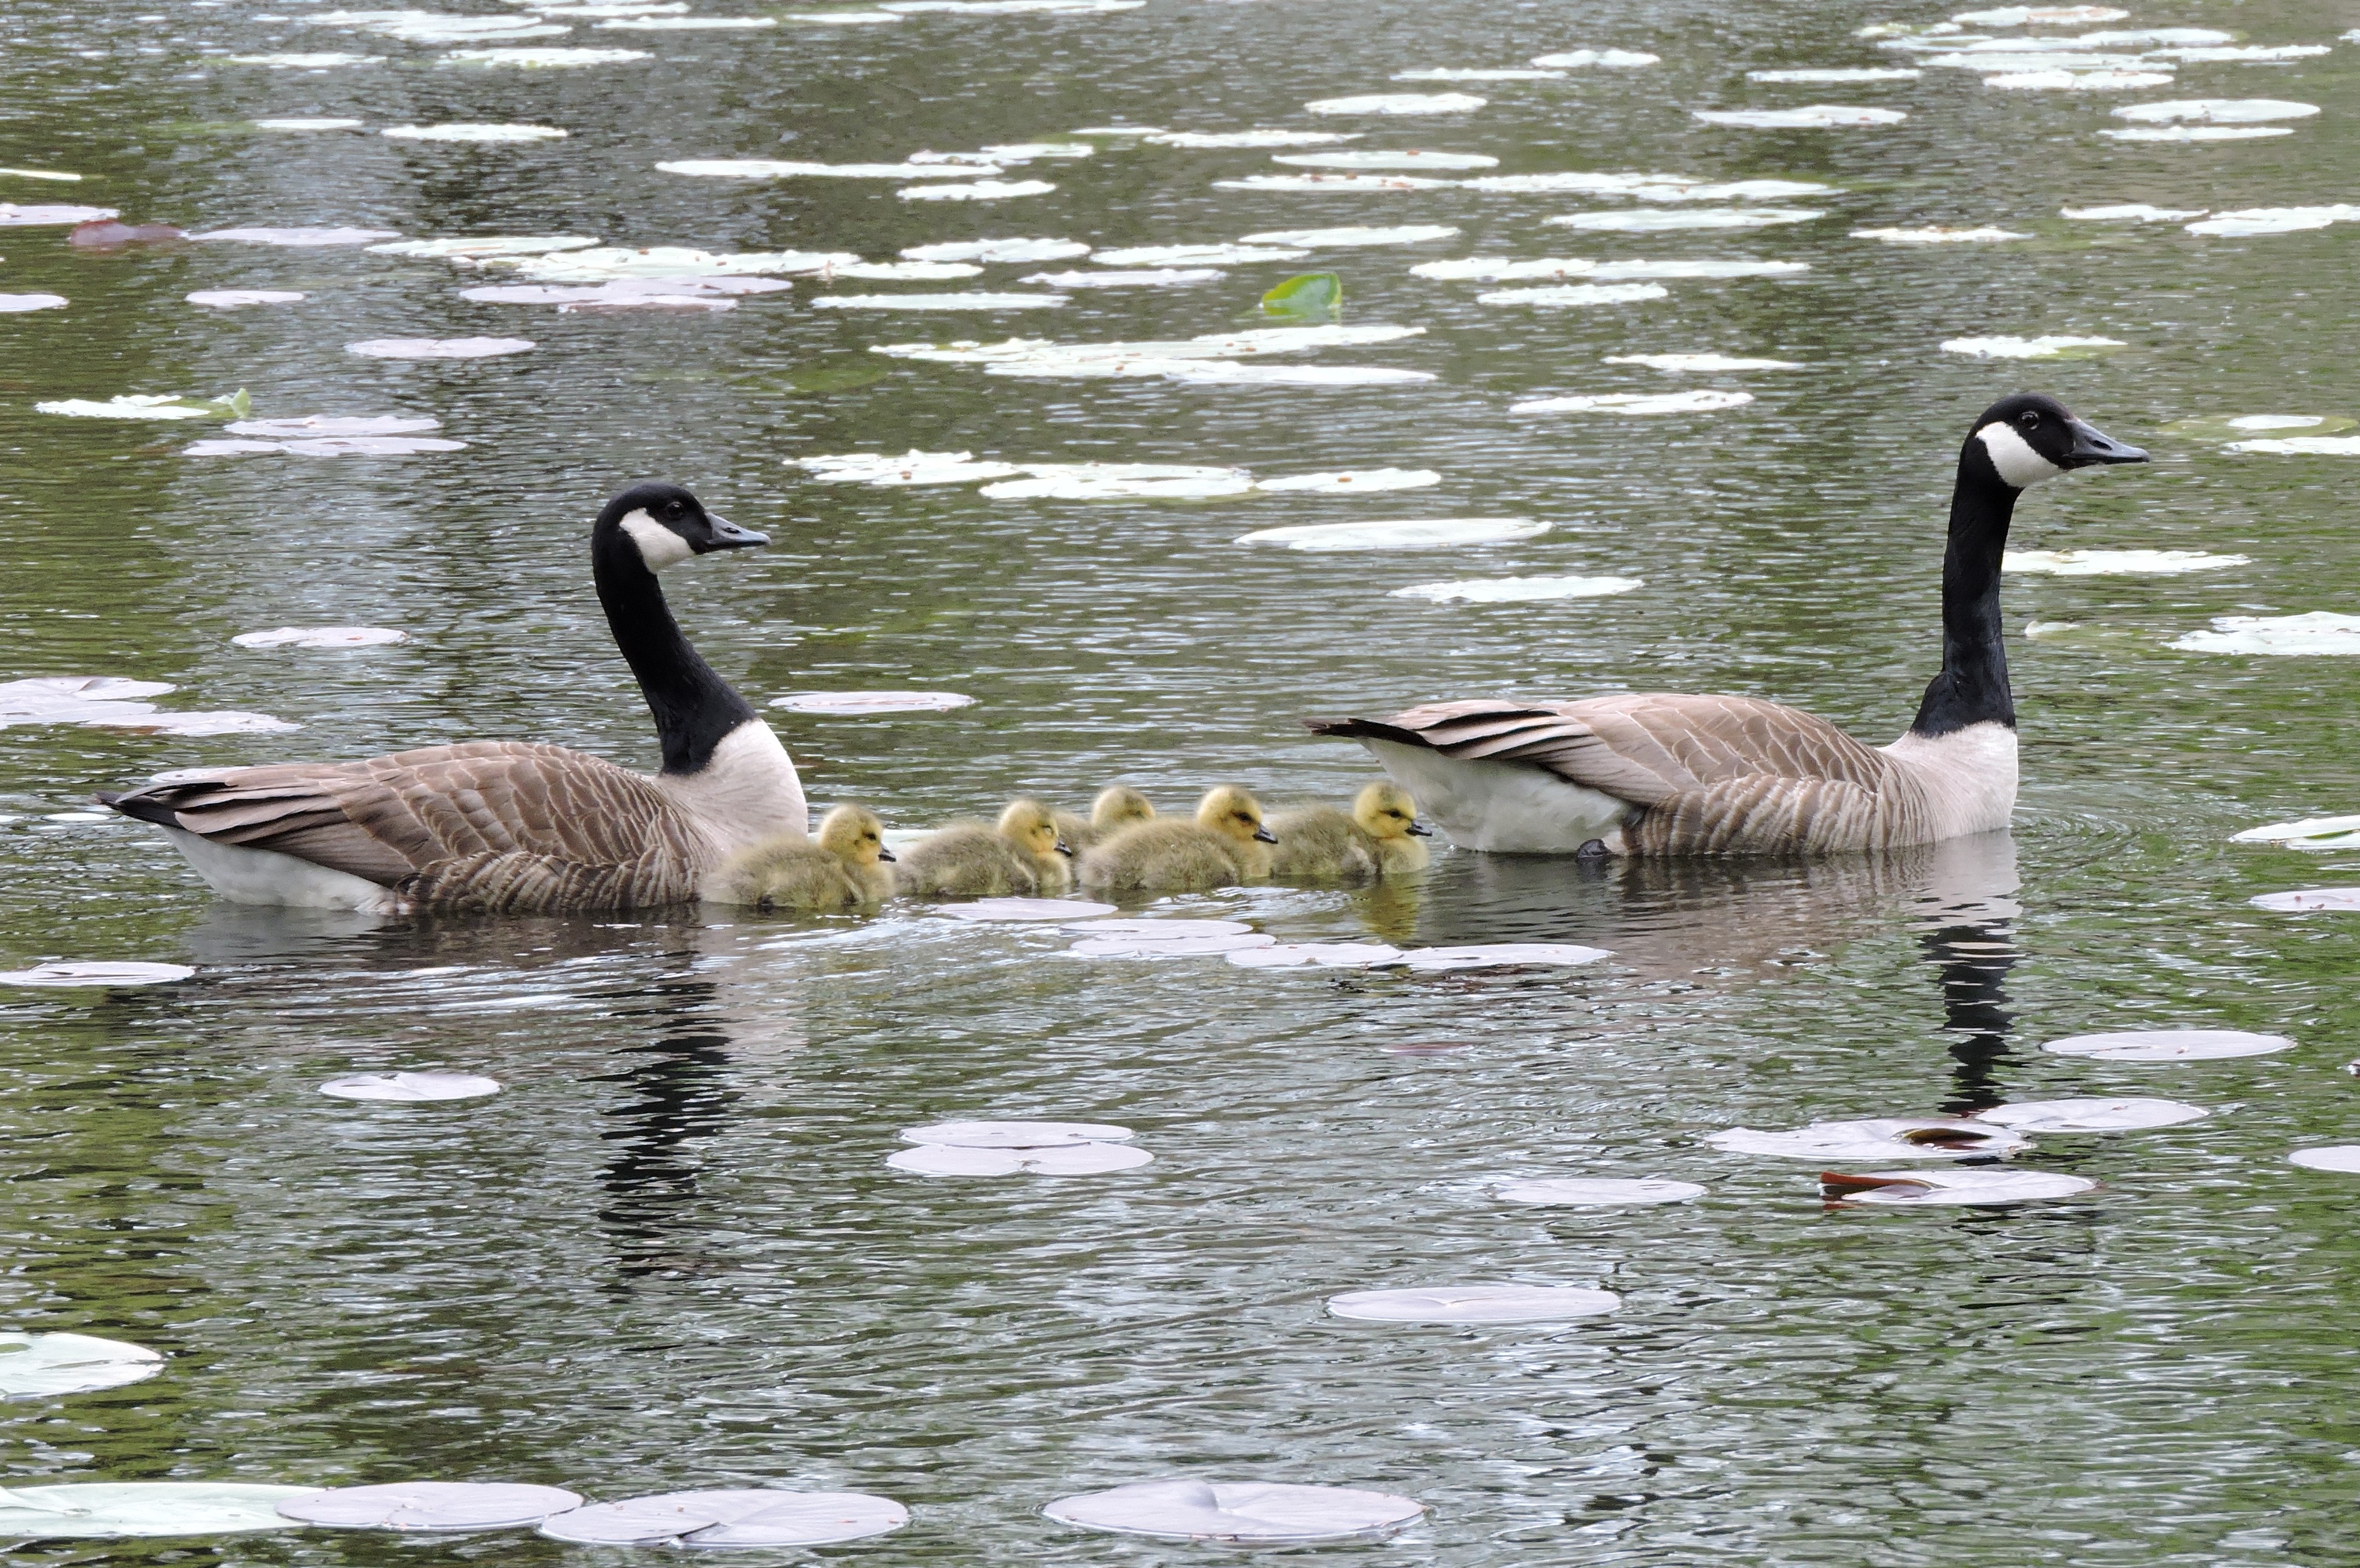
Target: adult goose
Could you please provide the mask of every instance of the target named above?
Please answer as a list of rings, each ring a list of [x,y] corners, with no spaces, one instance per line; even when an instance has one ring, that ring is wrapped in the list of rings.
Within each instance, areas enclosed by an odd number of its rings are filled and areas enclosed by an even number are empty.
[[[601,511],[590,534],[594,580],[612,633],[656,718],[662,768],[650,777],[564,747],[521,741],[470,741],[342,763],[292,763],[211,771],[98,798],[122,814],[159,826],[221,896],[235,902],[394,911],[423,905],[525,914],[640,908],[686,902],[715,889],[732,855],[766,839],[807,833],[805,799],[790,756],[749,705],[696,653],[669,611],[655,574],[695,555],[766,544],[769,537],[726,521],[680,486],[648,483],[622,491]]]
[[[2047,395],[2023,394],[1996,402],[1975,422],[1960,455],[1942,576],[1943,661],[1907,733],[1886,747],[1869,747],[1808,712],[1744,696],[1644,693],[1560,702],[1479,699],[1426,704],[1384,719],[1306,720],[1313,732],[1360,740],[1459,846],[1485,851],[1656,856],[1841,851],[1932,842],[2005,827],[2017,792],[2017,740],[2002,633],[1999,579],[2013,510],[2024,488],[2077,467],[2146,462],[2147,454],[2105,436]]]

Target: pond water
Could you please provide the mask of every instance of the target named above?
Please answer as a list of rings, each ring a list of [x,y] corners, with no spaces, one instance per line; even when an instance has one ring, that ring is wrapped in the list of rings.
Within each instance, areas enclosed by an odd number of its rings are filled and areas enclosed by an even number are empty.
[[[530,47],[630,48],[648,58],[574,70],[452,64],[435,41],[300,24],[311,0],[15,1],[0,22],[0,151],[3,201],[104,205],[128,224],[597,237],[615,246],[858,253],[1019,236],[1142,248],[1367,225],[1459,230],[1000,315],[811,309],[824,294],[1015,291],[1043,261],[992,262],[972,281],[807,280],[717,310],[583,312],[459,298],[499,276],[358,248],[218,242],[72,247],[58,225],[0,231],[0,291],[66,297],[0,327],[0,674],[172,682],[159,709],[268,713],[300,729],[206,737],[18,722],[0,732],[0,958],[188,963],[183,984],[0,996],[0,1326],[129,1339],[170,1357],[143,1383],[0,1409],[14,1481],[542,1482],[597,1497],[764,1485],[879,1493],[912,1509],[906,1530],[826,1553],[891,1563],[1183,1563],[1218,1550],[1087,1534],[1040,1517],[1054,1497],[1174,1476],[1368,1486],[1431,1508],[1392,1541],[1323,1550],[1375,1564],[2318,1564],[2352,1557],[2354,1178],[2285,1160],[2360,1129],[2352,918],[2261,913],[2249,896],[2360,873],[2360,858],[2226,842],[2241,828],[2360,808],[2352,661],[2175,651],[2214,618],[2360,610],[2349,455],[2228,454],[2236,417],[2360,415],[2347,331],[2352,228],[2191,236],[2174,221],[2066,221],[2060,209],[2320,207],[2355,199],[2355,45],[2285,63],[2187,60],[2169,88],[2001,92],[1958,68],[1896,82],[1749,82],[1747,71],[1918,64],[1852,32],[1939,8],[1295,0],[701,32],[573,28]],[[772,715],[818,804],[857,797],[900,828],[1126,779],[1175,810],[1211,783],[1342,799],[1373,769],[1296,720],[1488,692],[1732,691],[1797,702],[1879,741],[1902,729],[1937,659],[1936,587],[1951,461],[1976,411],[2031,386],[2158,458],[2035,491],[2018,511],[2019,549],[2201,550],[2245,562],[2173,576],[2011,576],[2005,588],[2026,776],[2014,837],[1875,861],[1618,868],[1444,852],[1429,874],[1370,894],[1252,889],[1148,911],[1248,921],[1282,941],[1567,942],[1612,949],[1588,968],[1411,974],[1069,958],[1070,935],[895,910],[876,919],[369,920],[222,905],[148,828],[84,815],[87,794],[174,767],[358,756],[471,737],[541,738],[652,767],[653,735],[588,589],[585,522],[628,479],[672,477],[776,543],[672,576],[683,623],[748,695],[919,689],[974,696],[954,710]],[[1120,120],[1210,134],[1277,126],[1498,159],[1497,176],[1587,170],[1834,186],[1690,203],[1448,185],[1217,188],[1273,172],[1270,149],[1138,144],[1004,167],[1053,191],[994,201],[899,200],[893,180],[685,178],[662,160],[853,162],[1044,141]],[[2126,1095],[2206,1106],[2206,1119],[2108,1136],[2038,1135],[2016,1167],[2098,1179],[2092,1193],[2015,1209],[1825,1209],[1810,1165],[1715,1151],[1710,1133]],[[1021,377],[869,352],[893,342],[1172,340],[1262,326],[1260,292],[1309,267],[1342,275],[1346,322],[1424,334],[1266,363],[1419,370],[1432,379],[1325,387]],[[1382,496],[1259,490],[1203,500],[988,499],[976,487],[820,484],[794,458],[916,448],[1006,463],[1166,463],[1290,474],[1432,468],[1438,484]],[[219,426],[39,415],[34,402],[246,390],[254,418],[425,416],[463,448],[400,455],[180,455]],[[1089,1177],[928,1178],[887,1168],[901,1127],[994,1116],[1122,1124],[1153,1163]],[[23,1559],[209,1563],[556,1563],[584,1551],[511,1533],[422,1546],[319,1530],[199,1543],[26,1546]],[[1805,261],[1800,274],[1665,278],[1663,297],[1544,309],[1410,268],[1475,257]],[[1563,1325],[1346,1322],[1327,1296],[1471,1282],[1610,1288],[1620,1310]],[[1323,554],[1232,545],[1262,528],[1504,516],[1549,531],[1482,547]],[[2203,96],[2317,104],[2285,137],[2169,143],[2105,138],[2117,104]],[[2350,15],[2312,0],[2135,0],[2121,27],[2222,27],[2250,45],[2331,43]],[[2297,1040],[2278,1055],[2158,1066],[2046,1055],[2042,1040],[2136,1027],[2252,1029]],[[1695,1180],[1695,1202],[1585,1210],[1505,1202],[1499,1184],[1563,1178]],[[497,1096],[402,1105],[324,1097],[328,1079],[401,1070],[488,1075]],[[1505,576],[1638,578],[1613,597],[1466,602],[1394,590]],[[1510,414],[1526,399],[1708,389],[1753,394],[1711,412]],[[1394,83],[1393,77],[1615,48],[1662,60],[1540,80]],[[1748,227],[1571,229],[1556,216],[1744,208],[1823,213]],[[1690,115],[1831,104],[1906,109],[1901,124],[1745,130]],[[1317,99],[1451,91],[1490,103],[1440,118],[1306,114]],[[402,630],[408,641],[352,648],[238,647],[238,633],[319,625]],[[379,339],[530,339],[495,358],[379,359],[344,347]],[[2085,357],[1974,358],[1946,339],[2113,338]],[[387,139],[388,126],[560,127],[563,140]],[[1801,367],[1669,373],[1607,357],[1705,353]],[[1851,230],[1986,227],[2024,239],[1886,246]],[[383,57],[316,71],[233,61],[298,51]],[[222,289],[304,295],[227,310],[183,302]]]

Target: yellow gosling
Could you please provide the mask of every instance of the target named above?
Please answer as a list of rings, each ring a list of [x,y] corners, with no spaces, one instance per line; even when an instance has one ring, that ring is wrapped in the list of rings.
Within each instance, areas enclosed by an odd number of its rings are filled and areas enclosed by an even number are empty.
[[[1057,896],[1070,890],[1073,879],[1068,859],[1071,851],[1059,836],[1053,811],[1036,800],[1022,797],[1007,806],[995,826],[974,822],[954,823],[905,850],[897,880],[900,893],[917,897],[972,896],[976,897]]]
[[[1430,856],[1422,839],[1433,831],[1416,821],[1416,804],[1408,793],[1389,780],[1371,783],[1359,792],[1349,814],[1331,806],[1317,805],[1285,809],[1272,816],[1270,826],[1276,838],[1273,875],[1279,881],[1357,883],[1426,869]]]
[[[782,834],[742,850],[722,868],[708,896],[715,902],[740,905],[760,910],[839,911],[878,905],[892,894],[895,874],[885,863],[895,859],[883,846],[881,823],[875,815],[859,806],[844,805],[828,811],[813,839]]]
[[[1095,797],[1089,817],[1060,810],[1054,814],[1060,835],[1076,853],[1087,850],[1127,826],[1154,819],[1158,813],[1144,795],[1131,787],[1119,784],[1107,786]]]
[[[1263,825],[1261,806],[1251,794],[1239,786],[1220,786],[1205,795],[1192,822],[1159,818],[1125,827],[1084,855],[1080,867],[1082,883],[1096,891],[1195,892],[1267,880],[1272,872],[1271,833]]]

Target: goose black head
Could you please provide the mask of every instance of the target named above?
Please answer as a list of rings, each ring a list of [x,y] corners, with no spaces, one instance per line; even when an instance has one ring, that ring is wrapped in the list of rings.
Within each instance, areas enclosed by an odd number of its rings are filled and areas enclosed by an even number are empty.
[[[632,486],[611,499],[597,519],[596,531],[618,530],[633,543],[648,568],[655,572],[693,556],[718,551],[766,545],[770,536],[743,528],[708,510],[687,488],[667,483],[650,482]]]
[[[2074,415],[2055,399],[2039,393],[2023,393],[2000,400],[1978,417],[1969,444],[1980,444],[2001,481],[2018,490],[2076,467],[2147,462],[2149,454],[2107,436]]]

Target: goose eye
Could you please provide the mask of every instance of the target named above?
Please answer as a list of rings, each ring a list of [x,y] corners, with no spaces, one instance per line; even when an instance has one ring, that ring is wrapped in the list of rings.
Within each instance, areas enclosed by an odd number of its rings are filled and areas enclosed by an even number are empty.
[[[2027,429],[2036,428],[2039,422],[2039,414],[2036,411],[2027,411],[2020,416],[2019,422]]]

